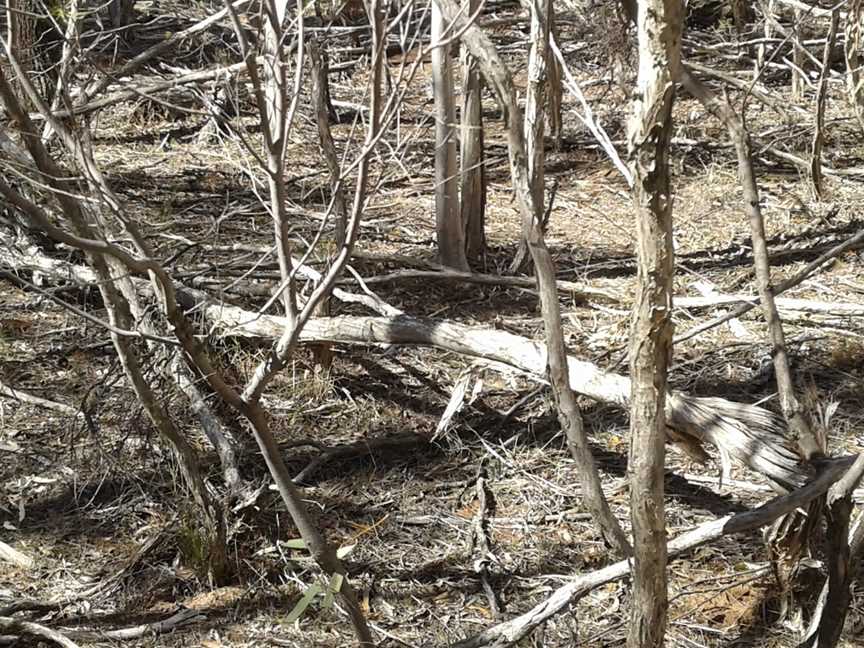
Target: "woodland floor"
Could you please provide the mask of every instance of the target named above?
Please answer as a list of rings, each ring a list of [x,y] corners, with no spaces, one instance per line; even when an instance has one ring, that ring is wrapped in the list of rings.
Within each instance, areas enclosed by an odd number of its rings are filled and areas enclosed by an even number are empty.
[[[229,517],[237,577],[232,586],[211,588],[195,567],[183,521],[189,515],[176,467],[122,379],[106,333],[7,281],[0,285],[0,371],[4,382],[53,400],[90,407],[94,427],[7,399],[0,401],[0,539],[37,559],[30,571],[0,563],[0,597],[59,601],[101,583],[97,592],[38,618],[55,628],[113,629],[165,617],[182,604],[206,616],[173,634],[123,643],[141,646],[350,646],[350,628],[336,612],[312,607],[293,625],[285,619],[317,572],[302,553],[281,543],[298,535],[274,491]],[[347,565],[384,645],[439,646],[477,632],[495,621],[474,566],[471,526],[477,511],[477,477],[484,475],[489,495],[490,581],[507,619],[543,599],[570,575],[596,569],[612,560],[582,505],[578,481],[546,391],[537,392],[508,416],[504,414],[537,386],[518,374],[477,369],[483,380],[477,400],[457,415],[448,433],[432,444],[328,463],[309,476],[305,498],[331,542],[352,547]],[[179,237],[219,245],[270,246],[271,226],[245,175],[237,144],[196,140],[200,117],[170,116],[148,102],[105,110],[92,121],[98,161],[165,258],[179,250]],[[428,349],[339,347],[329,377],[316,374],[305,351],[266,395],[288,464],[298,473],[319,451],[296,443],[308,439],[330,446],[409,432],[432,436],[458,375],[472,364],[469,359]],[[618,304],[561,301],[570,353],[624,373],[629,307],[634,281],[632,212],[627,187],[572,112],[575,101],[565,94],[564,141],[548,155],[546,183],[559,182],[548,237],[561,278],[624,296]],[[676,295],[698,296],[697,282],[710,283],[721,293],[755,293],[747,228],[733,154],[722,127],[684,96],[676,108],[674,171],[677,264]],[[762,539],[755,533],[707,545],[670,564],[669,646],[792,646],[791,620],[777,620],[782,603]],[[372,179],[380,185],[367,210],[358,248],[364,252],[433,262],[432,125],[425,79],[416,80],[387,142],[404,153],[397,165],[383,146]],[[776,257],[776,276],[791,276],[827,241],[838,241],[860,228],[864,176],[828,176],[823,199],[815,198],[805,173],[760,153],[756,160],[773,251],[794,250]],[[837,402],[828,445],[835,454],[864,451],[861,405],[864,363],[861,319],[798,315],[786,323],[795,376],[821,413]],[[671,380],[677,389],[777,408],[764,325],[757,309],[741,319],[741,331],[722,326],[677,346]],[[412,315],[443,317],[542,339],[537,299],[533,291],[420,279],[368,284],[385,300]],[[756,505],[769,497],[759,476],[736,467],[733,485],[719,486],[717,465],[699,466],[673,450],[668,454],[667,515],[670,536],[719,516]],[[629,607],[626,581],[594,590],[524,646],[618,646],[626,635]],[[486,273],[503,272],[515,252],[520,227],[509,185],[505,143],[490,100],[487,104],[490,189]],[[626,528],[629,524],[626,473],[628,414],[616,407],[583,400],[584,414],[613,510]],[[327,179],[305,103],[290,148],[289,200],[306,210],[322,211]],[[751,101],[747,122],[759,145],[771,143],[807,158],[812,128],[812,94],[796,102],[808,111],[786,125],[774,111]],[[853,251],[786,296],[864,304],[863,257]],[[835,168],[858,167],[864,158],[864,139],[834,82],[827,117],[826,163]],[[606,77],[605,53],[578,20],[564,25],[573,72],[583,81]],[[623,152],[628,105],[616,81],[586,88],[592,106]],[[241,381],[265,348],[251,343],[227,342],[220,347],[221,360]],[[859,584],[844,636],[846,646],[864,645],[864,589]],[[334,99],[361,103],[363,75],[333,77]],[[176,264],[183,272],[242,258],[238,251],[217,259],[194,249]],[[243,475],[255,486],[267,483],[267,472],[249,437]],[[519,67],[526,24],[496,33]],[[676,309],[678,333],[717,314],[716,309]],[[366,258],[352,264],[365,279],[407,266]],[[806,611],[820,583],[815,569],[805,569],[799,581]],[[176,418],[197,434],[181,399],[166,392]],[[319,222],[298,217],[297,240],[314,232]],[[196,435],[216,482],[220,478],[215,456]],[[350,120],[333,130],[341,149],[351,133]],[[782,77],[771,91],[791,105]],[[234,301],[252,307],[262,302],[232,294]],[[334,302],[334,313],[362,313]],[[98,313],[98,301],[78,298]],[[253,116],[243,119],[254,138]],[[273,276],[269,260],[260,276]]]

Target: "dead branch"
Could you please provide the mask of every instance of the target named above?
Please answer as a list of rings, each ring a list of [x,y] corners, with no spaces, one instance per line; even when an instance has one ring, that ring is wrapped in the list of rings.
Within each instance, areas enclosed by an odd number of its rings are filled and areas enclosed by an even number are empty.
[[[79,648],[77,644],[64,635],[43,625],[10,617],[0,617],[0,632],[3,632],[18,635],[28,635],[48,640],[66,648]]]
[[[82,412],[75,408],[60,402],[50,400],[19,390],[0,382],[0,396],[4,396],[11,399],[30,404],[71,417],[76,417],[83,416]]]

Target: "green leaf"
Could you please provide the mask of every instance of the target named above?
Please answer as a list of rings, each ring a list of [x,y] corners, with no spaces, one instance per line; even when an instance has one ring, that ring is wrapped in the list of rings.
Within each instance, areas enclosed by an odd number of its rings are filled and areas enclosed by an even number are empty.
[[[322,604],[322,609],[327,609],[332,606],[334,599],[334,595],[340,591],[344,580],[343,576],[338,573],[334,573],[331,577],[328,584]]]
[[[302,615],[308,607],[312,601],[322,590],[321,586],[317,583],[312,583],[306,590],[301,598],[286,618],[286,624],[294,624]]]
[[[294,549],[306,549],[306,545],[305,541],[301,538],[297,538],[293,539],[290,539],[283,542],[283,545],[289,548]]]

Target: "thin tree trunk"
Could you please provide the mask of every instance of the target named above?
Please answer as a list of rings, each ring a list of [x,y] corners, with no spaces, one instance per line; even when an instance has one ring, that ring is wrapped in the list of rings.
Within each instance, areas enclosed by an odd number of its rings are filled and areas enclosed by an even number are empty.
[[[535,207],[539,212],[534,216],[543,227],[543,211],[545,188],[545,149],[544,144],[545,122],[545,109],[548,86],[547,74],[549,66],[549,43],[551,8],[551,2],[544,2],[536,7],[531,3],[531,17],[530,46],[527,75],[528,81],[525,104],[525,135],[528,170]],[[523,237],[509,269],[514,274],[526,269],[529,253],[526,239]]]
[[[666,539],[664,494],[665,422],[664,414],[667,378],[672,349],[672,326],[671,317],[673,286],[672,198],[668,160],[676,76],[680,61],[682,18],[683,9],[680,0],[639,0],[638,7],[639,68],[634,116],[629,133],[634,183],[633,191],[637,232],[637,286],[633,312],[629,353],[632,385],[629,457],[628,461],[632,530],[634,543],[633,596],[628,648],[651,648],[663,646],[667,616]]]
[[[43,98],[50,97],[53,89],[51,80],[55,73],[46,62],[50,57],[48,53],[46,21],[42,19],[43,9],[38,0],[7,0],[5,9],[6,17],[6,32],[3,36],[9,49],[9,56],[15,58],[17,66],[11,65],[11,61],[1,59],[9,57],[0,57],[0,62],[10,86],[17,95],[22,104],[28,111],[34,109],[34,105],[22,88],[22,77],[26,77]]]
[[[550,54],[547,58],[547,116],[550,137],[554,144],[556,150],[560,149],[561,141],[563,134],[563,91],[562,66],[557,57]],[[556,42],[561,42],[558,35],[554,3],[549,2],[549,27],[550,33]]]
[[[826,100],[828,80],[830,72],[831,57],[835,42],[839,18],[839,10],[835,9],[832,13],[830,26],[823,52],[822,65],[822,70],[819,81],[815,102],[815,109],[816,113],[813,138],[811,148],[810,174],[816,196],[821,198],[823,191],[822,166],[822,156],[825,104]]]
[[[291,244],[289,236],[290,223],[285,211],[286,195],[284,176],[285,162],[285,150],[289,126],[286,65],[283,55],[283,27],[287,11],[288,0],[277,0],[264,4],[264,34],[265,38],[264,77],[265,106],[259,106],[259,111],[264,111],[266,118],[261,124],[268,129],[265,143],[267,150],[267,178],[271,217],[273,221],[274,233],[280,270],[283,281],[289,281],[289,286],[282,294],[282,302],[286,317],[295,318],[297,308],[293,282],[288,279],[292,273],[291,254]],[[301,12],[298,16],[298,73],[302,68],[303,34],[304,20]]]
[[[766,40],[773,38],[773,15],[775,0],[762,0],[761,5],[764,13],[763,20],[763,34]],[[764,44],[758,44],[754,72],[754,79],[758,79],[761,75],[765,63],[766,51],[767,46]]]
[[[108,6],[109,15],[111,26],[116,30],[125,30],[130,25],[134,12],[134,8],[135,0],[111,0]]]
[[[445,266],[460,270],[469,270],[465,248],[465,233],[460,218],[458,188],[457,145],[455,127],[455,115],[450,43],[434,48],[431,55],[436,128],[435,147],[435,205],[437,238],[440,261]],[[432,6],[432,43],[439,43],[447,31],[444,17],[436,5]]]
[[[347,204],[341,176],[341,167],[330,127],[330,118],[329,87],[326,51],[320,53],[318,40],[313,39],[308,44],[312,82],[312,93],[315,104],[316,118],[320,148],[328,168],[331,192],[328,212],[332,211],[334,218],[334,235],[337,250],[345,244],[347,224]],[[332,361],[332,352],[329,345],[312,348],[316,366],[326,371],[330,368]],[[327,317],[330,313],[330,298],[322,301],[315,314]]]
[[[742,184],[745,205],[750,223],[758,290],[772,345],[772,352],[781,408],[788,425],[790,433],[799,446],[803,458],[810,459],[822,455],[823,451],[795,394],[785,343],[785,338],[774,297],[774,288],[771,284],[770,265],[757,184],[752,162],[749,136],[741,120],[728,103],[720,99],[682,67],[681,80],[687,91],[703,104],[707,111],[714,115],[725,124],[736,150],[740,180]]]
[[[737,33],[741,35],[745,32],[747,23],[752,19],[752,11],[749,0],[731,0],[731,5],[734,25]]]
[[[864,132],[864,13],[861,8],[864,4],[864,0],[851,0],[848,13],[846,17],[845,32],[846,37],[844,51],[847,70],[847,95],[854,111],[860,128]]]
[[[308,47],[311,67],[313,100],[316,107],[316,122],[318,130],[319,145],[329,172],[331,194],[332,210],[334,217],[336,246],[341,248],[345,241],[347,218],[347,206],[344,189],[341,180],[341,167],[331,130],[329,113],[328,72],[326,64],[327,58],[326,52],[321,52],[318,42],[314,39],[309,42]]]
[[[484,156],[484,138],[482,114],[482,78],[476,61],[468,51],[463,51],[463,75],[461,147],[461,221],[464,225],[466,253],[468,259],[476,265],[481,263],[486,250],[485,227],[486,192],[486,178]],[[479,0],[467,0],[467,10],[469,15],[473,15],[479,4]]]
[[[864,548],[864,515],[860,511],[848,536],[841,539],[837,536],[828,538],[829,552],[840,554],[840,560],[832,559],[829,573],[821,591],[809,626],[798,648],[830,648],[835,645],[843,628],[848,611],[851,583],[858,572]],[[842,479],[834,484],[829,491],[827,498],[829,511],[833,511],[840,507],[841,524],[834,527],[850,524],[848,518],[852,508],[849,498],[862,473],[853,465]],[[843,484],[849,477],[857,474],[857,479],[853,482]],[[859,455],[855,463],[861,462],[863,457]]]
[[[791,94],[794,100],[800,100],[803,95],[803,89],[806,84],[805,80],[802,76],[804,72],[805,61],[800,43],[802,30],[803,26],[802,21],[803,14],[801,10],[796,8],[794,12],[794,23],[792,29],[792,38],[793,42],[792,61],[794,66],[791,72]]]

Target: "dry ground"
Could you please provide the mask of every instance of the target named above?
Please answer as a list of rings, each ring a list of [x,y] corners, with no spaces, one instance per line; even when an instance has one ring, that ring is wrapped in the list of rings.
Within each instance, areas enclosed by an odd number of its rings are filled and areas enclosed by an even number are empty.
[[[0,598],[73,601],[35,616],[48,626],[63,628],[113,629],[165,617],[181,605],[201,611],[204,617],[174,634],[128,642],[142,646],[344,646],[352,639],[340,615],[314,606],[295,624],[285,619],[316,572],[304,554],[283,544],[297,534],[275,493],[267,491],[252,505],[229,515],[236,581],[214,589],[202,577],[189,542],[187,506],[174,463],[122,380],[105,332],[8,282],[0,286],[0,371],[6,384],[90,411],[92,426],[4,398],[0,412],[0,539],[35,558],[32,570],[0,564]],[[482,475],[489,495],[489,577],[506,619],[540,601],[571,574],[593,570],[612,560],[582,506],[577,477],[545,391],[523,400],[535,387],[520,376],[483,369],[483,389],[440,442],[327,463],[310,475],[304,497],[330,540],[351,550],[346,563],[384,645],[439,646],[481,630],[495,620],[476,571],[471,532]],[[244,171],[246,160],[237,144],[195,140],[199,118],[169,118],[141,102],[104,111],[92,120],[98,160],[165,258],[178,249],[178,237],[215,244],[269,245],[271,227]],[[296,445],[307,439],[331,446],[410,432],[431,436],[449,397],[449,389],[469,360],[432,350],[339,348],[329,377],[314,373],[305,352],[266,395],[287,461],[298,473],[317,453],[316,447]],[[632,215],[626,186],[574,116],[574,100],[566,96],[564,141],[548,157],[548,177],[559,183],[548,239],[562,277],[624,296],[618,304],[586,304],[562,298],[570,352],[624,372],[629,303],[634,283]],[[732,152],[721,129],[689,99],[677,104],[675,160],[677,295],[697,296],[697,282],[709,282],[721,293],[755,293],[746,225]],[[792,646],[791,620],[779,621],[780,595],[759,536],[750,534],[706,546],[670,566],[669,646]],[[367,211],[359,246],[363,252],[434,261],[431,124],[423,75],[409,93],[399,127],[392,129],[375,165],[376,192]],[[829,426],[829,445],[836,454],[863,450],[861,402],[864,358],[861,319],[802,315],[787,322],[795,375],[820,413],[838,404]],[[809,249],[859,230],[862,187],[856,176],[827,177],[824,199],[815,199],[805,175],[760,153],[757,162],[773,251],[781,251],[776,276],[790,276],[815,255]],[[677,389],[776,407],[764,325],[754,310],[735,333],[726,325],[676,347],[672,381]],[[371,284],[383,299],[413,315],[430,315],[542,337],[537,300],[531,291],[423,280]],[[718,486],[715,466],[699,467],[672,451],[668,458],[668,530],[673,535],[715,517],[756,505],[768,497],[758,476],[738,469],[733,485]],[[592,592],[524,646],[610,646],[622,643],[628,618],[628,585],[615,583]],[[519,233],[501,130],[489,101],[489,254],[482,271],[499,272],[514,254]],[[627,413],[610,406],[584,401],[585,417],[614,512],[627,525]],[[305,107],[291,146],[288,184],[291,203],[310,212],[324,208],[326,177]],[[838,260],[788,296],[864,304],[863,260],[857,251]],[[826,161],[837,169],[855,167],[862,156],[862,137],[835,83],[829,102]],[[760,146],[771,143],[807,156],[812,119],[805,115],[776,135],[778,115],[756,104],[748,122]],[[606,54],[579,19],[564,23],[565,38],[586,44],[568,58],[577,76],[585,81],[607,75]],[[627,102],[615,83],[590,87],[593,107],[622,149]],[[211,266],[251,263],[255,256],[205,254],[194,248],[177,263],[178,275],[189,281]],[[221,361],[241,380],[264,350],[251,342],[218,344]],[[180,399],[165,388],[172,410],[207,457],[216,484],[219,469]],[[844,637],[847,646],[864,644],[864,592],[858,591]],[[353,76],[334,77],[334,98],[360,103],[364,78],[360,67]],[[248,438],[243,473],[252,485],[267,484],[266,470]],[[519,68],[525,26],[516,24],[496,34]],[[358,259],[353,266],[364,278],[405,267],[399,262]],[[716,310],[676,310],[678,332],[716,315]],[[813,568],[803,570],[799,593],[808,611],[819,580]],[[296,238],[308,238],[319,222],[298,216]],[[65,292],[64,296],[98,312],[96,298]],[[340,149],[352,135],[350,122],[334,129]],[[274,265],[268,261],[256,277],[272,279]],[[259,301],[229,292],[229,297],[252,307]],[[253,118],[242,120],[254,139]],[[335,305],[335,313],[363,312]]]

